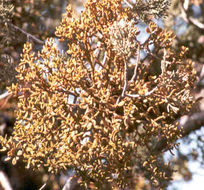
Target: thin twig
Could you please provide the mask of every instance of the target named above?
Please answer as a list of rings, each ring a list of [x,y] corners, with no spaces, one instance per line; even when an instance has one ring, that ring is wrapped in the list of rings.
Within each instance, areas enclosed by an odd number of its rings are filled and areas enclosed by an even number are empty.
[[[44,183],[40,189],[38,190],[43,190],[47,184],[48,183]]]
[[[133,9],[133,5],[132,5],[126,0],[124,0],[125,3],[132,9]]]
[[[13,190],[13,188],[12,188],[8,178],[3,171],[0,171],[0,188],[1,186],[3,190]]]
[[[107,57],[106,55],[106,51],[104,54],[104,57],[102,63],[99,61],[100,50],[98,46],[98,49],[97,47],[94,53],[95,55],[94,54],[95,60],[95,61],[100,67],[98,68],[103,67],[101,68],[106,69],[104,65],[105,65]]]
[[[0,106],[0,110],[3,110],[1,109],[5,108],[6,105],[11,96],[12,95],[10,95],[6,97],[3,102]]]
[[[124,67],[124,85],[121,97],[123,98],[124,97],[127,86],[127,81],[128,83],[127,78],[127,71],[128,73],[127,64],[125,60]]]
[[[162,59],[154,54],[150,51],[148,50],[146,50],[146,53],[151,56],[159,60],[163,60]]]
[[[140,60],[140,46],[138,43],[138,49],[137,56],[136,63],[134,71],[134,76],[133,74],[132,78],[130,82],[133,82],[135,80],[137,73],[138,64]]]
[[[73,190],[78,184],[77,180],[78,182],[78,177],[71,177],[69,178],[68,178],[62,190]]]
[[[15,25],[11,23],[8,25],[10,26],[17,30],[23,34],[27,36],[28,39],[30,39],[30,38],[34,41],[40,44],[44,44],[44,41],[41,40],[37,38],[33,35],[29,33]]]
[[[167,52],[165,48],[164,49],[163,60],[161,62],[161,68],[162,76],[166,71],[166,58]]]
[[[150,91],[144,94],[145,95],[133,94],[127,94],[125,95],[132,98],[145,97],[151,95],[157,88],[156,86],[155,88],[154,88]]]
[[[187,10],[189,6],[190,0],[184,0],[183,5],[184,9]]]
[[[125,62],[125,57],[124,60],[124,83],[123,90],[121,96],[118,97],[116,104],[119,104],[121,97],[122,99],[125,95],[125,93],[127,86],[128,81],[127,78],[127,74],[128,70],[126,60]]]
[[[105,50],[104,57],[102,63],[103,67],[105,65],[107,57],[107,54]]]
[[[177,128],[179,131],[181,128],[182,132],[182,137],[184,137],[188,135],[194,131],[201,129],[202,126],[203,128],[204,122],[204,112],[199,112],[188,116],[186,115],[181,117],[179,123],[178,127]],[[165,136],[164,138],[163,138],[157,142],[153,150],[156,153],[158,153],[166,149],[167,145],[167,140]]]
[[[5,98],[10,95],[12,94],[7,91],[6,92],[0,95],[0,100]]]
[[[193,25],[199,29],[202,30],[204,30],[204,24],[200,22],[199,21],[199,20],[193,18],[188,15],[187,11],[189,7],[189,0],[182,0],[182,1],[181,5],[182,3],[181,10],[183,19],[188,23],[192,24]]]

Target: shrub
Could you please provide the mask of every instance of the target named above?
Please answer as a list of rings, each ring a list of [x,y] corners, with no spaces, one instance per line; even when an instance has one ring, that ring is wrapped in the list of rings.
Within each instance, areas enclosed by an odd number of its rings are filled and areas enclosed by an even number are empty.
[[[119,0],[87,1],[87,3],[79,18],[72,18],[72,7],[68,6],[61,23],[55,31],[61,42],[66,40],[68,49],[65,53],[61,52],[52,38],[48,39],[40,52],[35,53],[30,43],[25,43],[20,63],[17,68],[17,83],[8,89],[18,98],[17,118],[12,137],[0,137],[4,150],[8,150],[8,157],[14,165],[19,158],[26,162],[27,168],[39,169],[43,167],[54,173],[72,167],[85,184],[93,182],[98,187],[107,182],[121,186],[131,185],[132,177],[144,174],[155,185],[161,186],[161,180],[170,180],[171,176],[167,171],[168,166],[159,159],[162,151],[154,151],[155,143],[165,138],[166,142],[165,150],[171,150],[177,145],[174,141],[182,136],[182,131],[178,127],[177,118],[190,110],[194,102],[191,93],[195,79],[195,73],[192,67],[192,63],[184,58],[187,48],[182,47],[179,52],[175,52],[172,47],[174,36],[172,32],[161,29],[154,22],[149,22],[146,32],[147,38],[143,43],[139,38],[141,30],[138,26],[139,18],[137,14]],[[150,46],[155,49],[152,53]],[[146,55],[141,59],[141,54]]]

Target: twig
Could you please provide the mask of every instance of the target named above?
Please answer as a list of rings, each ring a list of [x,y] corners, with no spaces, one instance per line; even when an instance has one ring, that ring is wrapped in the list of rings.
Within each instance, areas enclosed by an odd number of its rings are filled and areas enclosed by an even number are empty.
[[[8,92],[8,91],[0,95],[0,100],[5,98],[10,95],[12,94]]]
[[[107,57],[107,54],[105,50],[104,57],[102,63],[103,67],[105,65]]]
[[[128,80],[127,79],[127,75],[128,69],[127,68],[127,64],[125,60],[125,57],[124,59],[124,83],[123,90],[121,96],[118,97],[116,104],[119,104],[121,97],[122,99],[125,95],[125,93],[127,86]]]
[[[187,11],[189,7],[189,0],[182,0],[182,1],[181,5],[182,3],[181,10],[183,19],[188,23],[192,24],[193,25],[197,28],[201,30],[204,30],[204,24],[198,21],[198,20],[191,17],[187,14]]]
[[[128,83],[127,78],[127,71],[128,73],[127,64],[125,60],[124,67],[124,85],[121,97],[123,98],[124,97],[127,86],[127,81]]]
[[[156,87],[154,88],[150,91],[144,94],[145,95],[133,94],[126,94],[126,96],[134,98],[143,97],[145,97],[150,95],[158,88]]]
[[[138,64],[140,60],[140,44],[138,44],[138,52],[137,56],[136,63],[134,71],[134,76],[133,74],[132,78],[130,82],[133,82],[135,79],[137,74],[137,70]]]
[[[62,190],[74,190],[74,189],[78,184],[77,180],[78,182],[78,177],[72,177],[68,178]]]
[[[150,50],[146,50],[145,52],[149,55],[161,61],[162,59],[159,57],[153,54]]]
[[[204,112],[199,112],[197,113],[192,114],[194,115],[187,116],[187,115],[180,118],[179,124],[177,128],[182,130],[182,137],[184,137],[188,135],[192,132],[198,130],[203,126],[204,126]],[[167,140],[166,138],[162,138],[156,145],[153,151],[156,153],[158,153],[165,149],[167,145]]]
[[[125,3],[132,9],[133,9],[133,5],[132,5],[126,0],[124,0]]]
[[[184,9],[187,10],[189,6],[190,1],[188,0],[184,0],[183,5]]]
[[[8,101],[11,96],[10,94],[9,96],[7,96],[4,100],[2,104],[0,104],[0,110],[4,108],[6,105]]]
[[[37,38],[33,35],[29,33],[15,25],[11,23],[9,23],[9,27],[10,26],[17,30],[23,34],[27,36],[28,40],[30,38],[34,41],[40,44],[44,44],[44,41],[41,40]]]
[[[167,52],[165,48],[164,49],[163,60],[161,62],[161,68],[162,76],[166,71],[166,58]]]
[[[48,183],[44,183],[43,186],[38,190],[43,190],[47,184]]]
[[[4,190],[13,190],[10,183],[8,178],[3,171],[0,171],[0,190],[2,188]]]

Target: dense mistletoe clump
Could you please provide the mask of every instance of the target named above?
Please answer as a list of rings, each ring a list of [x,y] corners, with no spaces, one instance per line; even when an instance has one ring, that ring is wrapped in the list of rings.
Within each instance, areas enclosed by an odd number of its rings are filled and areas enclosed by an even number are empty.
[[[178,126],[176,119],[183,114],[189,111],[193,103],[191,92],[195,79],[195,74],[190,61],[185,60],[186,48],[182,47],[180,52],[175,52],[172,47],[174,36],[172,32],[161,29],[151,21],[146,29],[147,39],[143,42],[139,41],[140,32],[138,16],[134,11],[120,0],[89,0],[79,18],[72,18],[72,8],[68,6],[61,23],[56,30],[56,36],[62,41],[66,41],[68,50],[64,53],[60,51],[52,38],[48,39],[40,52],[35,54],[30,43],[25,44],[20,63],[17,68],[17,83],[10,88],[11,93],[18,97],[17,118],[12,137],[0,138],[4,150],[8,150],[8,157],[14,165],[19,158],[26,163],[28,168],[39,169],[43,167],[47,168],[49,172],[57,172],[72,167],[85,184],[92,182],[99,187],[106,182],[123,186],[129,185],[133,176],[138,175],[143,171],[156,186],[162,180],[169,180],[170,176],[165,173],[167,165],[162,165],[157,159],[160,153],[153,151],[155,143],[165,138],[167,143],[166,150],[170,150],[176,146],[175,140],[181,137],[182,133]],[[156,53],[152,53],[151,46]]]

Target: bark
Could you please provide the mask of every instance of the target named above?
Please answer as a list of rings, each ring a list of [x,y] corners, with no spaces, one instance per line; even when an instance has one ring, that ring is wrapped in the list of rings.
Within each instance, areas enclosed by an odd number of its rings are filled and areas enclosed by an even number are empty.
[[[200,112],[198,112],[191,115],[186,115],[182,117],[181,118],[179,122],[178,130],[179,129],[182,127],[183,133],[183,137],[187,136],[188,135],[192,132],[196,130],[199,130],[203,125],[204,127],[204,111]],[[164,138],[157,143],[153,151],[156,153],[158,153],[165,149],[167,145],[167,140],[168,139]]]
[[[0,171],[0,189],[5,190],[13,190],[10,183],[8,178],[4,172],[2,171]]]

